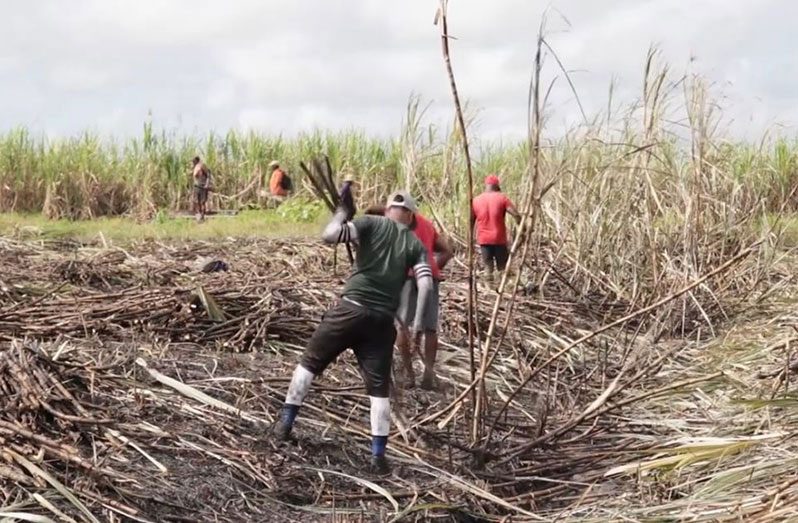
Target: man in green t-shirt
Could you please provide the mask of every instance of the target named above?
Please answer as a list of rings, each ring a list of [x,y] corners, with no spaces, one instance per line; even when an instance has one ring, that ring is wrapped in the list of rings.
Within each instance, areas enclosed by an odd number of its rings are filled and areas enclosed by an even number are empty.
[[[318,375],[347,348],[352,348],[357,358],[371,402],[372,467],[376,473],[387,474],[390,470],[385,454],[390,425],[389,387],[393,350],[396,335],[394,320],[408,271],[413,269],[418,288],[418,298],[412,338],[417,342],[420,334],[414,326],[420,326],[432,285],[432,275],[425,248],[409,228],[416,206],[411,196],[402,190],[391,195],[386,206],[385,216],[362,216],[348,222],[346,209],[338,209],[322,235],[323,240],[331,244],[349,241],[356,245],[356,263],[339,300],[325,315],[310,340],[293,375],[275,434],[280,439],[288,439],[295,419],[314,377]]]

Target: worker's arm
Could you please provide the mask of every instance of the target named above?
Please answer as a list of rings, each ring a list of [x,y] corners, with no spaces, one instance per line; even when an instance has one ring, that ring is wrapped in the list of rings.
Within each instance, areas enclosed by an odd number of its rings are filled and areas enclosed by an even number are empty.
[[[327,225],[322,233],[322,238],[326,243],[331,244],[352,242],[356,242],[358,238],[358,233],[357,229],[353,223],[347,221],[348,211],[342,208],[336,210],[332,219]]]
[[[426,252],[422,252],[413,268],[414,275],[418,291],[414,322],[411,327],[413,334],[413,339],[414,343],[418,343],[422,328],[424,315],[433,286],[432,270],[427,260]]]
[[[438,267],[442,270],[449,261],[453,258],[454,254],[447,240],[439,235],[436,235],[435,242],[433,247]]]

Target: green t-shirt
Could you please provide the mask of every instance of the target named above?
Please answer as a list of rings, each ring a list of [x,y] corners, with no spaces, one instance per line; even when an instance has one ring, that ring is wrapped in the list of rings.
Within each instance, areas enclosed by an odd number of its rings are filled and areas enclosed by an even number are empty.
[[[355,267],[344,288],[342,295],[367,307],[393,316],[398,308],[402,289],[407,277],[408,270],[418,263],[426,261],[426,250],[413,232],[405,226],[384,217],[367,215],[356,218],[352,222],[357,231],[357,254]]]

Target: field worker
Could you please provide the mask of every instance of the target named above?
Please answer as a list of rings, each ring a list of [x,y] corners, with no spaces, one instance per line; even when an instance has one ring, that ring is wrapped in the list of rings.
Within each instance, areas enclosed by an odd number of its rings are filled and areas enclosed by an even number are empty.
[[[371,469],[376,473],[386,474],[391,471],[385,453],[390,426],[390,407],[389,394],[393,349],[396,333],[393,323],[408,270],[413,269],[418,289],[417,315],[412,325],[420,325],[432,285],[432,274],[424,247],[407,226],[412,222],[415,202],[405,193],[393,193],[387,202],[385,216],[360,216],[349,222],[345,219],[350,210],[340,207],[322,233],[323,240],[330,244],[348,241],[355,243],[357,255],[353,271],[345,285],[340,300],[328,310],[310,340],[291,379],[280,419],[274,429],[276,439],[289,440],[293,424],[314,377],[318,375],[346,349],[351,348],[356,355],[370,400],[372,445]],[[412,332],[413,339],[417,341],[420,333]]]
[[[401,354],[405,373],[405,386],[411,388],[415,386],[415,378],[412,364],[413,354],[420,348],[416,345],[411,345],[407,326],[413,325],[415,330],[423,333],[424,346],[423,355],[424,371],[421,384],[422,389],[431,390],[434,386],[434,367],[438,346],[438,322],[439,312],[441,271],[452,258],[453,253],[447,241],[440,236],[433,223],[420,214],[417,210],[413,209],[413,218],[410,228],[426,249],[433,280],[433,286],[425,309],[421,315],[422,324],[413,323],[417,315],[418,288],[411,270],[403,288],[399,316],[401,324],[398,334],[397,344]]]
[[[416,330],[423,333],[424,345],[424,353],[423,360],[425,369],[421,385],[424,389],[431,390],[434,386],[434,368],[438,347],[437,329],[439,316],[441,271],[453,256],[453,252],[444,238],[440,236],[432,223],[415,210],[410,227],[427,251],[433,278],[433,288],[423,315],[421,326],[416,325]],[[402,291],[402,297],[398,314],[400,325],[398,330],[397,345],[401,353],[405,377],[405,386],[412,388],[416,384],[412,363],[413,353],[418,350],[418,346],[411,346],[407,326],[415,321],[418,289],[411,270]],[[383,215],[386,207],[375,205],[366,208],[365,215]]]
[[[193,178],[195,211],[196,211],[198,221],[204,221],[206,213],[206,207],[210,185],[210,171],[206,165],[202,162],[197,155],[192,160],[192,172]]]
[[[485,191],[474,199],[472,203],[472,224],[476,225],[477,242],[480,248],[482,258],[486,266],[489,280],[494,283],[494,268],[500,272],[505,270],[509,256],[507,231],[505,223],[505,215],[510,214],[519,224],[521,216],[516,210],[509,198],[501,192],[499,180],[496,175],[491,174],[485,178]]]
[[[271,196],[281,200],[288,196],[291,189],[291,184],[290,179],[280,167],[279,162],[273,161],[269,163],[269,168],[271,171],[271,176],[269,185]]]

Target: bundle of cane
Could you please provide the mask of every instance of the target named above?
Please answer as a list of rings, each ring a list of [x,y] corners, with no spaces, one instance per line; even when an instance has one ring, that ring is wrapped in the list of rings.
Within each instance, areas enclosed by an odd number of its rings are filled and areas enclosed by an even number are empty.
[[[336,208],[340,205],[340,196],[335,186],[334,177],[329,159],[326,155],[321,159],[315,159],[310,162],[310,168],[304,162],[300,162],[300,166],[305,173],[311,184],[312,192],[328,207],[331,212],[335,212]]]
[[[340,190],[336,190],[336,186],[333,172],[328,155],[324,155],[321,159],[317,158],[310,162],[310,167],[301,161],[300,166],[305,173],[311,185],[312,192],[326,205],[331,212],[335,212],[339,208],[344,208],[347,212],[346,221],[353,219],[356,209],[350,188],[351,182],[346,180]],[[344,238],[340,241],[345,244],[350,263],[354,264],[354,258],[348,238]],[[334,266],[337,267],[337,248],[334,252]],[[348,232],[348,228],[343,230]]]

